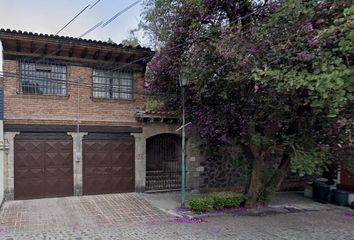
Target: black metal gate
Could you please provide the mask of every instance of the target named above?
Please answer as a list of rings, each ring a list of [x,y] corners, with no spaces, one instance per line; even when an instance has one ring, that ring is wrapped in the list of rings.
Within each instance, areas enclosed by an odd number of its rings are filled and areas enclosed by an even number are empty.
[[[157,190],[170,190],[179,189],[181,186],[181,139],[179,136],[171,134],[160,134],[147,139],[146,144],[147,153],[146,176],[146,191]]]

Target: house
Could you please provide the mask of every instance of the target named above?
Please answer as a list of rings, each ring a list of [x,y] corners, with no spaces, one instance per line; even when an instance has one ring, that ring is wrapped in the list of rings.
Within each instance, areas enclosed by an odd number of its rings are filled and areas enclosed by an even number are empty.
[[[98,41],[75,38],[0,29],[0,38],[3,48],[3,84],[0,92],[1,104],[0,139],[0,180],[0,192],[8,199],[25,199],[125,192],[174,189],[180,187],[180,138],[176,131],[179,116],[167,113],[154,113],[144,112],[144,80],[146,63],[155,53],[149,49],[141,47],[130,47]]]
[[[0,29],[0,38],[3,49],[3,60],[0,83],[0,199],[25,199],[130,192],[177,190],[181,188],[181,134],[175,130],[179,128],[179,114],[168,112],[151,112],[144,109],[145,94],[144,89],[146,63],[155,53],[149,49],[141,47],[126,47],[117,44],[76,38]],[[186,164],[187,170],[186,177],[187,189],[208,191],[219,190],[242,190],[245,185],[245,178],[231,162],[224,159],[212,159],[204,158],[199,148],[198,134],[187,134]],[[296,188],[303,183],[296,178],[288,180],[288,188]]]

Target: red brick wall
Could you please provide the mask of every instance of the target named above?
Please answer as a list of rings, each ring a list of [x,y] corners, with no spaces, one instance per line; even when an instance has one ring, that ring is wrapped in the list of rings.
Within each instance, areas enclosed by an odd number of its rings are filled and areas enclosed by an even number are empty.
[[[350,171],[344,170],[342,170],[340,176],[340,183],[345,189],[349,190],[354,191],[354,175],[349,172]]]
[[[18,79],[11,77],[4,77],[4,118],[5,124],[77,124],[77,86],[73,85],[68,85],[68,96],[52,96],[24,95],[18,93]],[[94,125],[127,126],[138,126],[134,116],[137,109],[143,109],[144,96],[140,94],[134,94],[134,101],[124,100],[96,99],[92,99],[92,91],[90,87],[80,87],[80,124]],[[68,80],[74,81],[81,77],[81,83],[85,83],[91,86],[92,82],[92,69],[87,67],[72,66],[68,66]],[[144,85],[144,73],[134,73],[134,85],[135,91],[142,92]],[[4,71],[9,72],[18,73],[18,62],[13,60],[4,60]]]

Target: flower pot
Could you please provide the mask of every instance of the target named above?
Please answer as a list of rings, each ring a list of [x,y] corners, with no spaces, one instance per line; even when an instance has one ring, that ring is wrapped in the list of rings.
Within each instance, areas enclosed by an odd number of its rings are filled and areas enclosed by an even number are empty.
[[[348,205],[351,206],[353,204],[354,207],[354,193],[349,193],[348,196]]]
[[[335,195],[335,203],[340,206],[346,206],[348,203],[348,195],[349,195],[347,191],[341,190],[336,190]]]

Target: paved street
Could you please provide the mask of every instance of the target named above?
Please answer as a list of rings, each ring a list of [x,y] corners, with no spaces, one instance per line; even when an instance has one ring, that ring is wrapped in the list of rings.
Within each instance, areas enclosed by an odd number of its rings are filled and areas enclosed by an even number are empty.
[[[275,240],[280,239],[290,239],[313,240],[317,239],[330,240],[349,240],[354,239],[354,211],[347,212],[342,210],[333,210],[331,211],[324,211],[300,213],[282,214],[272,216],[260,217],[249,217],[245,216],[241,217],[226,216],[222,217],[212,217],[205,220],[207,222],[197,223],[181,223],[175,220],[162,220],[157,217],[154,221],[138,222],[126,224],[100,225],[91,228],[75,226],[55,230],[41,231],[17,231],[3,232],[0,239],[125,239],[198,239],[238,239],[242,240],[253,239]]]
[[[317,239],[332,240],[354,240],[354,211],[348,208],[338,208],[332,205],[322,205],[305,199],[301,204],[310,204],[311,208],[316,208],[316,211],[310,211],[262,216],[236,216],[229,214],[224,216],[204,218],[202,222],[176,218],[166,214],[152,205],[140,194],[134,193],[130,194],[120,194],[49,199],[6,202],[1,213],[0,239],[125,239],[172,239],[237,239],[244,240],[251,239],[278,240],[289,239],[312,240]]]

